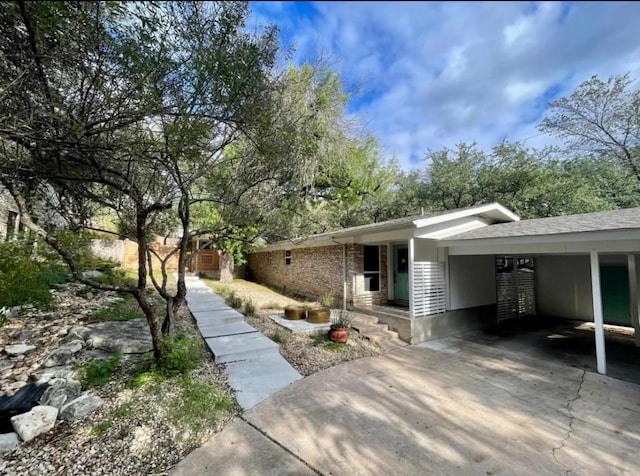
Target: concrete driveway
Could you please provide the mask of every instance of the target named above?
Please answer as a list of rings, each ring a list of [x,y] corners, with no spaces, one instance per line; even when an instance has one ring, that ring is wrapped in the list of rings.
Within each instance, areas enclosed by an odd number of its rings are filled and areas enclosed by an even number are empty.
[[[223,474],[227,475],[274,474],[373,475],[462,474],[478,475],[519,474],[640,474],[640,386],[604,377],[552,361],[454,338],[450,338],[335,367],[297,382],[250,410],[176,467],[173,474]]]

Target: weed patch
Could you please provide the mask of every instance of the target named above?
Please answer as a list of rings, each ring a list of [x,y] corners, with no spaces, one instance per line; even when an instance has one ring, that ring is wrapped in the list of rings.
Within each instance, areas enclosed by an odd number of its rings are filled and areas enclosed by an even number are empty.
[[[199,339],[191,338],[183,334],[180,334],[175,337],[165,339],[161,346],[161,359],[158,371],[162,374],[167,376],[184,374],[198,367],[202,361],[203,355],[202,343]]]
[[[247,316],[255,316],[256,312],[256,307],[252,300],[247,298],[244,302],[244,314]]]
[[[125,321],[135,319],[140,319],[145,317],[140,309],[136,300],[130,295],[126,295],[121,301],[115,302],[104,308],[92,314],[90,317],[97,320],[116,321]]]
[[[119,353],[110,359],[104,360],[92,359],[83,366],[80,380],[83,388],[87,389],[102,385],[108,381],[118,368],[122,355]]]
[[[211,427],[220,418],[234,409],[234,401],[213,384],[194,382],[190,377],[185,377],[177,381],[180,390],[172,402],[170,419],[175,423],[188,430],[193,434],[189,439],[197,437]]]

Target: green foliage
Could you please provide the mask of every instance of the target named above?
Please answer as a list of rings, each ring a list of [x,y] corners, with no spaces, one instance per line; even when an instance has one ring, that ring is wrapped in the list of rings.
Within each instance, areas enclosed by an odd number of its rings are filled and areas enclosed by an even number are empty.
[[[100,437],[104,436],[113,425],[113,420],[109,418],[98,423],[92,428],[91,433],[96,436]]]
[[[119,353],[114,355],[111,359],[105,360],[97,359],[93,359],[88,362],[82,367],[80,381],[84,389],[87,389],[102,385],[107,382],[116,371],[123,355]]]
[[[604,82],[595,75],[578,85],[571,95],[551,102],[549,110],[539,125],[540,130],[563,139],[569,151],[601,157],[612,157],[631,174],[640,181],[640,147],[638,142],[640,138],[640,90],[628,74],[613,76]]]
[[[289,338],[290,334],[286,331],[284,331],[279,329],[269,335],[269,338],[274,342],[279,344],[281,343],[285,343]]]
[[[256,307],[253,301],[249,298],[244,301],[244,307],[243,305],[244,313],[247,316],[255,316],[256,312]]]
[[[183,377],[177,381],[178,393],[171,403],[169,417],[173,423],[192,432],[197,437],[209,429],[221,418],[234,410],[234,403],[231,398],[213,384],[196,382],[188,377]]]
[[[30,304],[41,307],[50,305],[53,299],[49,290],[51,286],[65,282],[69,276],[61,266],[49,262],[37,257],[33,242],[25,239],[0,243],[0,307],[11,307],[26,304]]]
[[[226,301],[229,305],[230,306],[235,309],[241,309],[243,305],[243,301],[241,297],[236,296],[235,292],[232,290],[230,291],[229,291],[226,297]]]
[[[321,297],[320,301],[323,306],[327,308],[331,308],[333,306],[335,299],[333,293],[329,292],[325,293]]]
[[[315,346],[320,346],[324,349],[330,351],[340,351],[344,349],[344,344],[334,342],[330,340],[326,331],[318,331],[311,335],[312,343]]]
[[[618,163],[605,157],[592,157],[569,160],[562,160],[555,149],[526,149],[522,144],[505,142],[495,147],[490,153],[479,150],[475,144],[460,144],[454,152],[448,149],[429,153],[426,158],[431,161],[427,167],[425,188],[430,206],[436,209],[447,209],[472,206],[496,201],[513,210],[523,218],[533,218],[581,213],[636,205],[640,204],[639,185],[635,178]]]
[[[192,338],[184,334],[179,334],[172,337],[168,337],[164,339],[161,345],[161,357],[158,366],[158,371],[163,375],[168,376],[184,374],[196,368],[201,364],[203,357],[203,350],[201,340]]]
[[[331,328],[350,328],[352,323],[353,318],[348,311],[343,310],[339,310],[335,315],[331,317]]]
[[[90,317],[97,320],[118,321],[124,321],[145,318],[136,300],[130,295],[126,295],[118,301],[114,302],[103,308],[93,313]]]

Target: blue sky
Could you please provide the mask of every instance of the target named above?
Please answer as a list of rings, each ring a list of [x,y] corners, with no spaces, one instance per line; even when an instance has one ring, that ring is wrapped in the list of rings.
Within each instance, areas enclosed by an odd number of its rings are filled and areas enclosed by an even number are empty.
[[[551,100],[571,93],[577,84],[596,74],[605,79],[612,75],[630,72],[636,88],[640,82],[640,38],[638,26],[640,2],[516,2],[512,3],[400,2],[251,2],[253,14],[251,25],[274,23],[280,28],[282,47],[294,49],[293,61],[298,64],[314,60],[319,54],[329,59],[332,69],[339,71],[347,90],[358,91],[349,104],[349,112],[358,117],[364,129],[377,137],[386,157],[396,156],[405,169],[420,167],[426,150],[452,146],[462,141],[477,141],[482,148],[490,148],[504,139],[523,141],[531,147],[557,143],[555,139],[539,133],[536,127]]]

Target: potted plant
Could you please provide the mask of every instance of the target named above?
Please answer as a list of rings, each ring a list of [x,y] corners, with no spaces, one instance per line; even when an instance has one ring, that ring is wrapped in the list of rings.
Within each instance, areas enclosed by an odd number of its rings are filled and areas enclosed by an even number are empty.
[[[344,344],[348,341],[350,334],[350,327],[353,319],[346,310],[340,310],[331,320],[330,331],[329,329],[328,336],[331,341]]]

